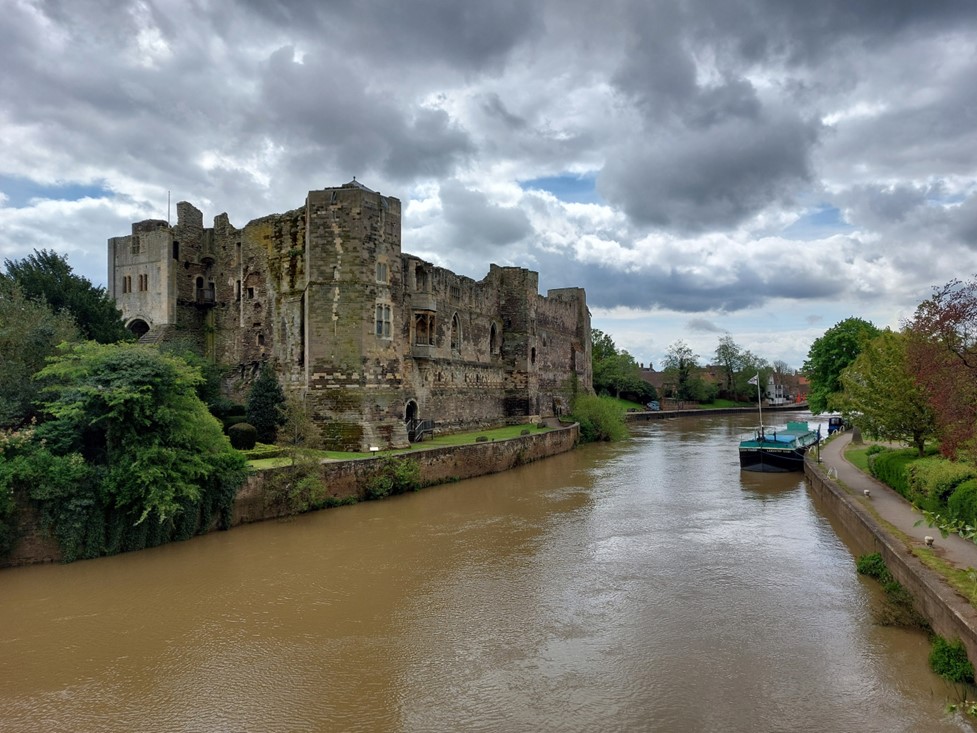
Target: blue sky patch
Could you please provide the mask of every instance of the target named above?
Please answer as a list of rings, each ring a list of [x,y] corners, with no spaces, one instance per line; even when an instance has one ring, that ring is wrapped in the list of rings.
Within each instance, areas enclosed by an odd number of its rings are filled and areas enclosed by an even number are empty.
[[[538,178],[519,182],[519,184],[523,190],[544,190],[552,194],[562,201],[570,203],[604,203],[596,191],[596,174],[591,173],[582,175],[568,174]]]
[[[829,205],[824,205],[802,217],[783,230],[782,236],[789,238],[802,239],[821,239],[837,234],[853,232],[854,228],[842,219],[840,209]]]
[[[24,178],[0,175],[0,190],[6,197],[5,206],[15,208],[21,208],[29,204],[30,200],[39,198],[44,199],[74,201],[88,197],[97,198],[114,195],[112,191],[106,187],[104,179],[88,184],[69,182],[60,183],[52,185],[40,183]]]

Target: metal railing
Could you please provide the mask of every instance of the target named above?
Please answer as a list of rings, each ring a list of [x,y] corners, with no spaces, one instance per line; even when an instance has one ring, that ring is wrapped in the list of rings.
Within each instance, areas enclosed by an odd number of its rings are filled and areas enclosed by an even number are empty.
[[[407,421],[407,430],[409,442],[413,443],[422,441],[425,435],[429,434],[433,436],[434,421],[429,419],[425,420],[415,419]]]

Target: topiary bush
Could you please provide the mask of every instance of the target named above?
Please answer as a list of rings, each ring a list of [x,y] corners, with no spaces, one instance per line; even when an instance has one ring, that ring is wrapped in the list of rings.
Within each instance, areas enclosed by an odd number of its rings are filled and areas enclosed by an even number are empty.
[[[252,425],[245,422],[241,422],[230,426],[227,431],[232,447],[239,450],[250,450],[254,448],[257,442],[257,429]]]
[[[952,520],[961,521],[972,526],[977,526],[977,478],[972,478],[959,484],[947,501],[947,513]]]
[[[948,499],[959,485],[969,479],[977,478],[977,469],[964,463],[954,462],[936,456],[916,460],[907,467],[907,484],[910,494],[920,506],[931,511],[942,512]]]
[[[951,682],[974,683],[974,667],[968,659],[966,649],[961,640],[949,641],[937,634],[933,639],[929,660],[930,665],[934,672]]]
[[[919,457],[914,449],[901,449],[899,450],[884,450],[876,454],[870,462],[870,469],[873,476],[889,486],[908,499],[913,502],[907,480],[907,466]]]

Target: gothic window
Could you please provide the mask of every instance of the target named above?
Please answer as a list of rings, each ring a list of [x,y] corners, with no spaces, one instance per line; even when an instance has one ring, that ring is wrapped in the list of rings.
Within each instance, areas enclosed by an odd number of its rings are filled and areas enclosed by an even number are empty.
[[[461,323],[457,313],[452,317],[450,340],[451,349],[454,351],[460,350],[462,337],[461,332]]]
[[[391,306],[387,304],[376,304],[375,333],[377,337],[388,339],[392,337],[391,312]]]
[[[123,277],[123,284],[122,282],[123,289],[123,293],[131,293],[132,291],[131,276],[127,275]]]
[[[140,274],[138,279],[138,283],[139,291],[143,292],[148,291],[148,274]]]
[[[457,286],[450,286],[449,291],[449,295],[451,302],[459,303],[461,299],[461,289]]]
[[[491,355],[496,356],[500,354],[501,350],[501,340],[499,335],[497,326],[493,321],[490,331],[490,351]]]
[[[381,283],[388,283],[388,265],[384,262],[378,262],[376,265],[376,282]]]

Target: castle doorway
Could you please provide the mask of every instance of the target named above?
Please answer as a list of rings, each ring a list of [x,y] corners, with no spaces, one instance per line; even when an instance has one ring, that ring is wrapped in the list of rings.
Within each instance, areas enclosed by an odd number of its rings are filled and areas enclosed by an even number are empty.
[[[128,324],[128,329],[138,338],[140,338],[150,330],[150,326],[146,321],[136,318]]]
[[[405,408],[405,422],[410,424],[417,420],[418,406],[415,400],[409,400]]]

